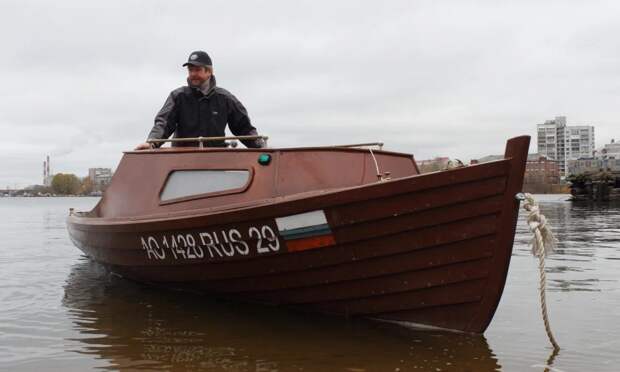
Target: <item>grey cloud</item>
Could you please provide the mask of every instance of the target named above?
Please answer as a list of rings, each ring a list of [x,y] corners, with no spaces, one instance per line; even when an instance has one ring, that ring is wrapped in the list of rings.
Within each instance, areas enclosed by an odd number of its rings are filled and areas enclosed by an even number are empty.
[[[0,141],[0,185],[7,182],[32,183],[39,182],[40,164],[45,154],[51,154],[57,170],[84,174],[89,166],[115,166],[122,153],[144,139],[168,92],[185,82],[181,65],[191,50],[205,49],[213,56],[218,82],[242,99],[259,131],[271,136],[270,146],[287,146],[384,141],[388,148],[414,153],[418,159],[447,154],[464,160],[502,151],[508,136],[534,133],[536,124],[556,115],[567,115],[570,123],[594,123],[599,144],[618,136],[615,128],[620,106],[620,79],[616,71],[620,56],[616,35],[620,32],[619,5],[612,1],[497,2],[493,1],[398,1],[369,5],[355,1],[331,2],[309,1],[274,1],[257,3],[217,1],[207,3],[150,1],[111,1],[95,3],[68,0],[54,3],[39,1],[4,1],[0,7],[0,42],[4,49],[0,64],[0,130],[5,136]]]

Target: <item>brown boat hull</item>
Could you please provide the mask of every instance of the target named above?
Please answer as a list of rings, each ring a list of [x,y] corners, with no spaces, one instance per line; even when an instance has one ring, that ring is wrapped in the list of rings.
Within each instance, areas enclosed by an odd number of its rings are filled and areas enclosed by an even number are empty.
[[[529,137],[519,137],[508,141],[505,159],[490,163],[301,196],[284,197],[260,205],[183,217],[104,221],[77,215],[68,218],[69,232],[74,243],[90,257],[110,267],[112,271],[131,279],[165,286],[209,293],[239,300],[289,306],[309,311],[414,323],[482,334],[490,322],[501,297],[510,260],[519,205],[514,195],[521,190]],[[291,238],[281,226],[300,222],[286,216],[312,220],[315,224]]]

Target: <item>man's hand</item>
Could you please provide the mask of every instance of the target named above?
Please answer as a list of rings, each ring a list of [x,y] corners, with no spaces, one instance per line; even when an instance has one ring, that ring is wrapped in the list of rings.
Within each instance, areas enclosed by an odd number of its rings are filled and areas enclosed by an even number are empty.
[[[136,146],[134,150],[148,150],[153,149],[153,147],[151,143],[144,142],[146,143],[142,143]]]

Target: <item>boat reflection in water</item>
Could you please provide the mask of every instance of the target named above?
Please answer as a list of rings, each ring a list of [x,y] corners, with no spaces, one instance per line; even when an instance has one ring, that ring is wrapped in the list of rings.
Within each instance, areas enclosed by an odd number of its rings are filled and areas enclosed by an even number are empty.
[[[483,336],[439,331],[418,331],[360,320],[349,321],[313,314],[291,313],[278,308],[216,301],[205,296],[154,289],[110,275],[101,265],[84,258],[74,265],[66,282],[63,304],[68,310],[76,329],[83,336],[78,340],[83,347],[76,352],[94,356],[105,363],[104,368],[124,370],[157,369],[249,371],[332,370],[367,371],[386,370],[494,371],[501,368]]]

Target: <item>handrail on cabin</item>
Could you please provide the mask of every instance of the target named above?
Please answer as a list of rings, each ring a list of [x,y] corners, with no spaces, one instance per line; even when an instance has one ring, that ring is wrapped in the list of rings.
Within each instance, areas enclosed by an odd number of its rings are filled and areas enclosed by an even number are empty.
[[[230,136],[208,137],[179,138],[157,139],[149,139],[145,142],[149,143],[184,142],[198,142],[200,148],[204,147],[202,142],[210,142],[232,140],[252,140],[263,139],[266,145],[269,136],[253,135],[248,135],[246,136]],[[363,143],[339,145],[327,146],[325,147],[335,147],[348,148],[376,146],[381,151],[385,143],[381,142],[370,142],[368,143]]]
[[[247,135],[245,136],[230,136],[208,137],[180,138],[158,139],[149,139],[145,142],[150,143],[183,142],[198,142],[200,148],[203,148],[203,142],[212,142],[230,140],[252,140],[263,139],[266,145],[269,136],[253,135]]]

